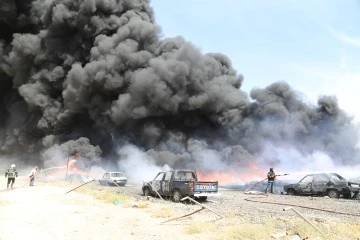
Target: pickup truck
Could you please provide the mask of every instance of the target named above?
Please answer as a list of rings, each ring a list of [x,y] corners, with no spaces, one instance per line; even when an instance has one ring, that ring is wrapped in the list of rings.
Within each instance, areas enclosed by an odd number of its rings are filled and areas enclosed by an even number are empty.
[[[169,171],[159,172],[153,180],[148,182],[144,182],[142,187],[142,191],[144,196],[154,196],[158,195],[172,198],[174,202],[178,202],[184,197],[188,196],[202,201],[206,200],[208,196],[214,196],[218,195],[218,181],[209,182],[211,181],[198,181],[197,176],[195,171],[187,170],[171,170]]]
[[[127,179],[122,172],[106,172],[103,176],[99,181],[100,184],[106,186],[125,186],[127,182]]]

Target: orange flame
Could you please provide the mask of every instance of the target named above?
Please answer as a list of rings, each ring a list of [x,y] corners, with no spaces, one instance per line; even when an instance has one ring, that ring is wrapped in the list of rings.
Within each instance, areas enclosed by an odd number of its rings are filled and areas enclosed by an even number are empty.
[[[251,181],[263,179],[266,175],[266,172],[262,171],[257,165],[253,163],[249,163],[247,167],[241,167],[237,166],[236,165],[237,169],[232,169],[226,172],[220,171],[208,171],[210,172],[197,171],[198,179],[201,181],[218,181],[220,185],[221,184],[233,184]]]
[[[87,173],[76,166],[77,160],[80,157],[78,156],[80,155],[76,154],[71,156],[63,162],[67,164],[63,167],[56,168],[52,169],[50,168],[51,171],[45,171],[45,173],[44,173],[47,178],[58,177],[64,176],[68,174],[73,174],[77,173],[78,174],[87,175]]]

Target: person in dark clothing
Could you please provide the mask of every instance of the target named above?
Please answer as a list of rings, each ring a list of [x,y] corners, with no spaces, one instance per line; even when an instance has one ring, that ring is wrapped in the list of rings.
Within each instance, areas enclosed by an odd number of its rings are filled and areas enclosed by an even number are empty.
[[[267,191],[270,190],[270,193],[273,193],[273,189],[274,183],[276,176],[275,172],[274,172],[273,168],[270,168],[269,172],[267,174],[268,183],[266,188],[265,193],[269,192]]]
[[[15,177],[18,177],[18,172],[17,172],[15,164],[12,164],[10,168],[5,172],[5,178],[6,176],[8,180],[7,181],[7,188],[8,190],[10,186],[12,190],[13,188],[13,186],[15,181]]]

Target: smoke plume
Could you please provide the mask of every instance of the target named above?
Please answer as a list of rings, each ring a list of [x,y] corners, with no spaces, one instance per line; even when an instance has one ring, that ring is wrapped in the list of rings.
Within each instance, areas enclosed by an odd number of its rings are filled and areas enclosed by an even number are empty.
[[[320,96],[316,106],[310,105],[303,100],[302,95],[285,82],[276,82],[263,88],[255,88],[248,94],[240,89],[244,78],[235,71],[229,58],[221,53],[204,54],[192,44],[181,37],[161,39],[161,29],[155,22],[154,13],[149,0],[34,0],[24,1],[2,0],[0,4],[0,129],[0,153],[4,156],[16,156],[24,162],[32,163],[41,160],[42,165],[53,165],[59,150],[64,158],[70,154],[79,153],[91,163],[109,165],[120,168],[146,166],[152,162],[158,167],[183,168],[192,168],[202,171],[230,171],[245,172],[253,165],[263,168],[282,166],[292,170],[312,165],[313,156],[319,153],[328,157],[334,166],[360,166],[357,128],[346,113],[340,109],[335,96]],[[143,152],[143,162],[136,160],[137,164],[131,163],[129,153]]]

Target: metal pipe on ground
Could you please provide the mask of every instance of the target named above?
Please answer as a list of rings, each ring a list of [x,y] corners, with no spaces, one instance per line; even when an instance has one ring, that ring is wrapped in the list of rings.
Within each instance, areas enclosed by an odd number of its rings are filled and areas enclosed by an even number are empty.
[[[321,231],[308,220],[301,214],[295,209],[292,207],[287,207],[283,209],[283,211],[287,211],[291,209],[292,210],[302,218],[308,223],[315,229],[322,234],[324,233]]]
[[[117,184],[114,180],[110,178],[111,181],[119,188],[120,188],[122,192],[128,195],[131,195],[129,193],[122,188],[121,187],[121,186]]]
[[[165,202],[165,201],[155,188],[154,188],[150,182],[148,183],[151,187],[161,199]]]
[[[186,217],[194,214],[203,210],[204,209],[206,208],[202,207],[201,209],[198,209],[190,213],[177,217],[161,222],[160,224],[162,224],[172,221]]]
[[[87,182],[85,182],[85,183],[78,186],[72,189],[65,193],[66,194],[75,190],[91,182],[95,181],[95,179],[94,179],[92,180],[91,180]]]
[[[183,198],[182,197],[181,201],[187,200],[187,199],[199,205],[204,208],[205,208],[214,213],[222,218],[224,218],[223,216],[215,211],[204,205],[193,199],[188,196]]]
[[[91,178],[99,184],[102,189],[104,189],[104,187],[100,184],[99,180],[96,179],[92,176],[90,176]]]

